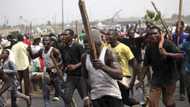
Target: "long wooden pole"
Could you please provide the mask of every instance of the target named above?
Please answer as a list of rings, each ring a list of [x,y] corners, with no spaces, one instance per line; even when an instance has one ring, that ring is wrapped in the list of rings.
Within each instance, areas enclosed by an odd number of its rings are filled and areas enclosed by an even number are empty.
[[[75,24],[75,30],[77,37],[77,39],[76,37],[78,44],[79,42],[79,38],[78,25],[78,21],[76,19]]]
[[[60,77],[63,77],[63,75],[62,71],[59,66],[58,63],[53,55],[53,53],[50,54],[50,58],[51,58],[56,70],[57,70],[58,73]]]
[[[88,41],[88,42],[90,49],[90,53],[93,59],[97,59],[97,54],[95,44],[91,34],[92,34],[91,31],[91,29],[87,13],[85,4],[84,0],[79,0],[79,7],[81,14],[84,27],[85,31]]]

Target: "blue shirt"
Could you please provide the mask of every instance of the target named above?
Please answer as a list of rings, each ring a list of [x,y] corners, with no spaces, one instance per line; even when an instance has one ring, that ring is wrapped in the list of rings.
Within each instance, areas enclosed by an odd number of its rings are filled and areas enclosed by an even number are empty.
[[[186,40],[189,35],[188,33],[183,32],[180,34],[179,45],[187,41],[188,40]],[[173,35],[173,41],[177,46],[177,36],[176,31]]]
[[[185,53],[185,57],[184,68],[185,72],[190,72],[190,41],[186,41],[186,42],[182,44],[182,51],[186,52]]]

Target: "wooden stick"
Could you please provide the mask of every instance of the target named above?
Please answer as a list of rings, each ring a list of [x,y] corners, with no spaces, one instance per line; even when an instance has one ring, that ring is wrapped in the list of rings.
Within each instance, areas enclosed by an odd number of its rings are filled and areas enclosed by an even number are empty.
[[[63,75],[62,71],[59,66],[58,63],[53,55],[52,51],[50,54],[50,58],[51,58],[56,70],[57,70],[58,73],[60,77],[63,77]]]
[[[162,19],[160,12],[157,8],[154,2],[152,1],[151,0],[152,5],[157,13],[160,17],[160,21],[162,25],[166,31],[166,35],[170,33],[169,32],[166,22]]]
[[[81,14],[83,23],[85,30],[86,35],[88,40],[88,42],[90,49],[90,53],[93,59],[97,59],[97,54],[95,44],[93,39],[91,35],[92,33],[91,34],[91,29],[87,13],[85,4],[84,0],[79,0],[79,7]]]

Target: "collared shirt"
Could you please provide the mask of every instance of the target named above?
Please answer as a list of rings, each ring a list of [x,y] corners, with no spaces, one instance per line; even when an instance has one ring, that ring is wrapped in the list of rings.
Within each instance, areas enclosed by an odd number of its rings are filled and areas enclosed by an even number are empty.
[[[63,64],[67,66],[67,65],[72,64],[76,64],[80,63],[82,54],[83,54],[84,50],[83,46],[77,43],[73,42],[71,45],[67,46],[64,47],[60,49],[61,55],[62,55],[63,63]],[[80,66],[77,70],[76,68],[76,71],[72,72],[68,72],[69,75],[80,76],[81,74],[80,68],[81,70]]]
[[[73,40],[72,43],[68,46],[71,48],[73,46],[74,42]]]
[[[183,32],[180,34],[179,45],[180,45],[185,42],[186,42],[186,40],[189,35],[188,33]],[[173,41],[177,46],[177,34],[175,32],[173,35]]]
[[[12,48],[13,54],[14,52],[15,59],[16,69],[19,70],[24,70],[28,68],[29,66],[29,61],[27,49],[28,46],[22,42],[19,42],[15,44]]]

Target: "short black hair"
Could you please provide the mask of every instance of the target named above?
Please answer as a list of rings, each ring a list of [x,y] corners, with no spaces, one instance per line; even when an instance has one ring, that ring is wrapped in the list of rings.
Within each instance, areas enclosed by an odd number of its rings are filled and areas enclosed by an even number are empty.
[[[22,34],[17,34],[17,40],[19,41],[23,41],[23,39],[24,39]]]
[[[43,42],[44,38],[48,38],[50,42],[51,40],[52,42],[52,38],[48,35],[44,35],[46,36],[43,36],[42,40]]]
[[[68,32],[69,35],[74,37],[75,35],[74,31],[71,29],[65,29],[63,34],[66,32]]]
[[[183,28],[185,26],[184,21],[181,20],[180,23]],[[176,23],[176,26],[178,26],[179,22],[178,20]]]
[[[108,31],[108,35],[112,35],[117,36],[118,34],[117,30],[113,29],[109,29]]]
[[[57,36],[53,33],[50,33],[49,36],[51,37],[55,37]]]
[[[160,35],[161,33],[161,29],[157,26],[153,26],[150,28],[150,32],[152,29],[157,29]]]

